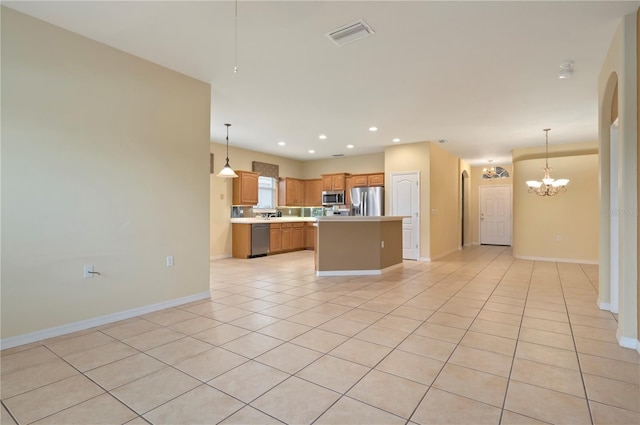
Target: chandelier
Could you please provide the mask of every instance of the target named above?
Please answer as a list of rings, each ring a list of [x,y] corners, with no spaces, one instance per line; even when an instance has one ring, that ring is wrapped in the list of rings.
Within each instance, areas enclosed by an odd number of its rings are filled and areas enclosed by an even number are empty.
[[[569,179],[559,179],[555,180],[550,177],[550,172],[553,169],[548,166],[548,133],[551,129],[542,129],[545,131],[546,145],[545,166],[542,170],[544,174],[542,181],[527,181],[526,183],[529,188],[528,193],[534,193],[540,196],[553,196],[561,192],[566,192],[566,186],[569,182]]]
[[[491,166],[492,161],[494,160],[488,160],[490,167],[484,168],[483,169],[483,173],[482,178],[485,179],[490,179],[496,177],[496,171],[495,167]]]

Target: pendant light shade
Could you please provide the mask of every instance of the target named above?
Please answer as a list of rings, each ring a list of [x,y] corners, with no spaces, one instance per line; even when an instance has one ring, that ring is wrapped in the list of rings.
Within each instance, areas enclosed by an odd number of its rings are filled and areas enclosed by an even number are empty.
[[[217,175],[217,177],[228,178],[234,178],[239,177],[230,166],[229,163],[229,155],[228,151],[229,143],[229,127],[232,125],[227,123],[225,125],[227,128],[226,133],[226,161],[225,165],[222,169]]]

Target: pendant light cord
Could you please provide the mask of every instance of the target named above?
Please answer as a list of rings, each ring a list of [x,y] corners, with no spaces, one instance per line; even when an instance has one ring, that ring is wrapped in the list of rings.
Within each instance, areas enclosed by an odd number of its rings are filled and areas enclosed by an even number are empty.
[[[235,59],[234,74],[237,74],[238,70],[237,62],[237,53],[238,49],[237,45],[238,45],[237,37],[238,29],[237,31],[238,25],[238,0],[236,0],[235,3],[235,33],[234,37],[235,51]]]
[[[229,153],[228,155],[229,148],[228,150],[229,144],[229,136],[228,138],[229,131],[229,127],[232,125],[230,124],[225,124],[226,128],[226,167],[229,167]]]
[[[547,170],[548,168],[548,131],[549,133],[550,129],[544,129],[545,133],[546,141],[546,150],[545,163]]]

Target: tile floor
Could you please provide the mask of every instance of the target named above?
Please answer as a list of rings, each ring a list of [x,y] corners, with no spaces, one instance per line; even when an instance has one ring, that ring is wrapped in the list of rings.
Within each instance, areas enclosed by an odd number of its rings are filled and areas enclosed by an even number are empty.
[[[597,266],[514,260],[508,247],[471,247],[435,263],[405,262],[402,267],[379,276],[315,278],[312,252],[307,251],[249,260],[225,259],[211,262],[211,300],[200,301],[76,333],[2,351],[1,375],[2,424],[56,423],[61,424],[273,424],[593,424],[638,424],[640,420],[640,357],[637,352],[617,346],[615,336],[615,317],[596,308]]]

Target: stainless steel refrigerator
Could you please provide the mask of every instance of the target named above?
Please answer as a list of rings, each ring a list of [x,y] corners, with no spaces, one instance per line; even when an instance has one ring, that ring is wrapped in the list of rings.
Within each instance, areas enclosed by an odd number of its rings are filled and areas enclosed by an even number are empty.
[[[352,215],[361,216],[384,216],[384,187],[356,187],[351,189],[351,207]]]

